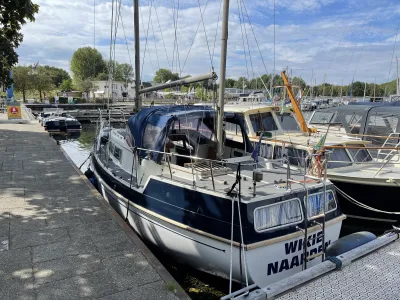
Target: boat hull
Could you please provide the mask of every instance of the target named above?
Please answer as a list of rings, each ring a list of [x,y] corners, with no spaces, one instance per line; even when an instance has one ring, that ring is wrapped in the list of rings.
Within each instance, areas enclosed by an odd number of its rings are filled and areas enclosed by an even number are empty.
[[[397,201],[398,197],[399,187],[392,184],[383,184],[382,182],[375,184],[372,182],[348,182],[331,178],[329,179],[342,191],[359,202],[372,208],[389,212],[400,212],[400,201]],[[338,191],[336,195],[343,213],[347,215],[346,225],[357,226],[367,229],[373,229],[377,227],[389,228],[393,225],[400,222],[400,215],[389,214],[373,211],[369,209],[363,208],[355,204],[348,200]]]
[[[110,187],[94,168],[99,190],[110,204],[134,229],[143,239],[164,251],[178,261],[203,271],[225,278],[229,278],[231,259],[231,246],[230,241],[210,234],[175,221],[137,204],[134,200],[144,195],[132,189],[133,194],[127,199],[116,191],[115,187]],[[235,281],[245,281],[245,269],[248,274],[250,283],[255,283],[261,286],[267,285],[287,277],[301,271],[303,266],[303,254],[302,243],[304,236],[300,231],[261,242],[246,245],[245,254],[247,262],[246,267],[241,256],[242,251],[236,241],[232,248],[232,276]],[[322,240],[320,227],[316,226],[310,229],[308,251],[310,256],[322,251]],[[339,236],[343,215],[329,221],[326,227],[326,245],[336,241]],[[308,266],[314,265],[322,261],[320,256],[309,262]]]

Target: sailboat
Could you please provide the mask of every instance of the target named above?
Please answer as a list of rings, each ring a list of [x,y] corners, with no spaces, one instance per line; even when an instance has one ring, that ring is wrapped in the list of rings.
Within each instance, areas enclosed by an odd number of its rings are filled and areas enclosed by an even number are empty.
[[[243,121],[237,113],[224,113],[224,82],[225,78],[229,1],[225,0],[221,54],[219,103],[217,110],[204,106],[161,106],[141,109],[140,94],[165,88],[163,85],[140,90],[136,84],[136,105],[138,112],[129,119],[127,128],[114,130],[107,121],[101,122],[91,156],[91,169],[99,190],[110,204],[134,229],[143,239],[161,249],[178,261],[207,272],[235,281],[263,286],[287,277],[323,260],[326,247],[338,239],[344,217],[336,200],[335,187],[325,178],[319,178],[305,175],[291,174],[289,169],[281,168],[279,162],[269,161],[259,156],[259,149],[250,143]],[[168,87],[216,78],[213,73],[168,83]],[[138,1],[135,1],[136,63],[139,56]],[[230,127],[241,133],[241,138],[231,138],[224,128]],[[136,64],[136,81],[140,81],[139,68]]]

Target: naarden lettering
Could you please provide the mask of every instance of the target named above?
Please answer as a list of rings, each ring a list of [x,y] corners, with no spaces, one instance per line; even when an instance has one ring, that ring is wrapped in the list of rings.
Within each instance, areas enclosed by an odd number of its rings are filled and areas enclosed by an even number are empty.
[[[304,260],[304,253],[302,252],[301,254],[293,256],[292,258],[288,258],[268,264],[267,275],[275,274],[302,265]],[[322,244],[318,246],[312,247],[319,243],[322,243],[322,231],[314,234],[308,237],[307,246],[308,250],[306,254],[307,257],[318,253],[322,252]],[[303,247],[303,239],[300,239],[286,243],[285,244],[285,251],[286,255],[288,255],[297,252],[302,251]],[[325,249],[330,245],[331,241],[325,242]]]

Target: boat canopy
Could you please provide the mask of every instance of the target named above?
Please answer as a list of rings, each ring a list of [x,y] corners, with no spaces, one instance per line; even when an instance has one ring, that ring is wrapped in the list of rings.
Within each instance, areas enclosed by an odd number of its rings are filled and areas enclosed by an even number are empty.
[[[374,105],[351,105],[334,108],[325,109],[316,111],[311,117],[310,124],[341,124],[345,129],[347,134],[359,135],[365,140],[376,142],[376,144],[382,144],[386,138],[385,139],[377,138],[377,136],[387,137],[400,132],[400,106]]]
[[[192,138],[197,143],[216,143],[216,136],[214,130],[214,123],[216,119],[216,111],[212,108],[208,106],[191,106],[180,105],[176,106],[164,106],[145,108],[128,120],[128,125],[132,138],[133,145],[140,148],[164,152],[166,141],[170,134],[176,134],[177,132],[188,135],[188,139]],[[253,149],[252,145],[246,133],[242,118],[237,113],[225,113],[224,118],[225,122],[233,123],[239,126],[243,136],[245,145],[247,152],[251,152]],[[163,156],[152,153],[151,158],[157,161]],[[145,151],[140,151],[140,157],[146,156]],[[198,132],[197,136],[194,139],[192,135]]]

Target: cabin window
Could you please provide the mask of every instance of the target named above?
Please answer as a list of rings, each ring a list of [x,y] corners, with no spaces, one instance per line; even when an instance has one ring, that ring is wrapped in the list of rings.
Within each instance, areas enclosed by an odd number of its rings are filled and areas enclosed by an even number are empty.
[[[273,204],[261,207],[255,209],[254,214],[254,227],[257,232],[262,232],[276,229],[290,225],[301,223],[303,220],[303,215],[300,200],[296,198]]]
[[[351,134],[359,134],[360,132],[361,123],[362,117],[361,115],[351,114],[352,115],[347,115],[345,116],[345,120],[349,128]]]
[[[114,144],[110,142],[109,147],[109,153],[112,153],[113,155],[114,151]]]
[[[256,132],[277,130],[278,128],[272,115],[269,111],[264,113],[258,113],[250,115],[250,120],[254,131]]]
[[[281,113],[277,113],[277,117],[280,123],[283,130],[290,130],[297,131],[299,130],[299,126],[296,120],[292,114],[290,113],[285,113],[279,114]]]
[[[149,124],[147,124],[143,137],[143,148],[151,150],[154,150],[160,134],[162,132],[163,128]]]
[[[225,130],[228,135],[235,135],[242,136],[242,134],[241,127],[237,124],[226,122],[225,125]]]
[[[345,148],[333,148],[331,154],[330,154],[327,168],[329,169],[342,167],[349,166],[352,164],[351,160]]]
[[[323,213],[323,203],[324,199],[323,196],[323,192],[318,192],[320,193],[309,194],[307,204],[308,204],[307,211],[307,218],[309,219],[317,216]],[[325,214],[333,211],[337,209],[337,206],[333,191],[329,190],[327,192],[326,190],[325,209]]]
[[[114,152],[113,154],[116,159],[120,161],[121,161],[122,157],[122,150],[120,148],[116,147],[115,146]]]
[[[334,113],[330,112],[324,112],[316,111],[313,115],[309,123],[312,124],[327,124],[331,123]]]
[[[281,158],[287,155],[284,152],[283,154],[282,146],[275,146],[274,149],[273,154],[273,158],[276,159]]]
[[[269,144],[262,143],[260,147],[260,152],[259,156],[263,157],[267,159],[272,159],[273,157],[273,145]],[[253,143],[253,147],[256,147],[257,145],[257,143]]]
[[[361,149],[348,149],[352,157],[355,162],[363,162],[370,161],[373,159],[367,150],[368,149],[364,149],[360,148]],[[366,147],[363,145],[350,145],[348,146],[359,147]]]

